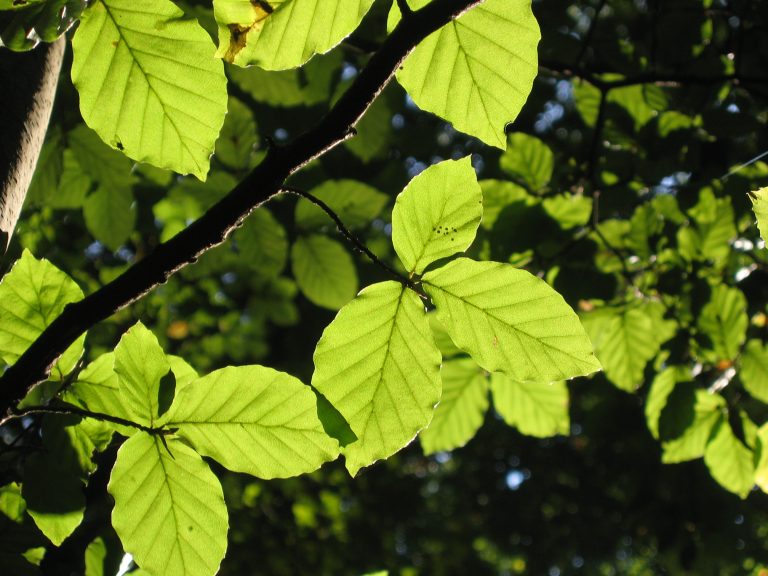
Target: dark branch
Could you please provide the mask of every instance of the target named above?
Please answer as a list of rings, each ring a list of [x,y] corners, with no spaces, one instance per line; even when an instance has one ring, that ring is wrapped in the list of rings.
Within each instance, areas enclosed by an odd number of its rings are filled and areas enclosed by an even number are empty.
[[[402,20],[374,55],[352,85],[318,124],[286,146],[271,148],[263,161],[226,196],[203,216],[173,238],[162,244],[116,279],[79,302],[69,305],[0,379],[0,414],[5,413],[36,384],[45,380],[57,358],[84,332],[92,326],[139,299],[209,249],[224,242],[232,231],[256,208],[279,192],[287,178],[307,163],[329,151],[351,135],[354,126],[378,95],[413,48],[426,37],[483,0],[435,0]]]
[[[283,186],[282,190],[302,197],[313,203],[321,209],[333,220],[342,236],[356,249],[367,256],[372,262],[405,286],[406,286],[420,293],[415,284],[408,278],[404,275],[398,272],[376,256],[367,246],[348,229],[338,215],[325,202],[305,191],[288,186]]]
[[[1,426],[10,420],[38,414],[53,414],[85,417],[133,428],[140,430],[153,435],[163,435],[169,433],[168,429],[150,427],[122,418],[102,413],[85,410],[69,404],[61,402],[56,404],[36,406],[31,406],[18,410],[12,410],[0,423]]]

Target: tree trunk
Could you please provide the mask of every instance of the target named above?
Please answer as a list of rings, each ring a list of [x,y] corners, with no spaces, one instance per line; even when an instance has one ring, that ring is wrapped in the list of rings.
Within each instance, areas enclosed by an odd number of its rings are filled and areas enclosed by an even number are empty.
[[[7,249],[33,175],[48,126],[66,42],[62,36],[55,43],[42,45],[30,52],[18,53],[3,49],[0,54],[0,153],[0,255],[4,254]]]

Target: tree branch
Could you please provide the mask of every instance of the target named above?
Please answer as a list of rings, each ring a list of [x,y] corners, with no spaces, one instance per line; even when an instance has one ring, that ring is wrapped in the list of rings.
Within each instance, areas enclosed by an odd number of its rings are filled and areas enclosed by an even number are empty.
[[[49,405],[29,406],[19,410],[11,410],[9,415],[8,415],[0,421],[1,426],[10,420],[38,414],[53,414],[85,417],[133,428],[140,430],[152,435],[164,435],[169,433],[168,429],[150,427],[122,418],[103,413],[89,411],[63,402],[59,404]]]
[[[357,78],[332,109],[314,127],[287,145],[271,148],[260,165],[255,168],[225,197],[200,218],[170,240],[162,244],[116,279],[82,300],[69,305],[0,379],[0,414],[5,413],[36,384],[45,380],[57,358],[87,329],[140,298],[185,266],[194,262],[205,251],[225,241],[229,235],[255,209],[280,191],[286,179],[310,161],[324,154],[352,135],[354,126],[383,89],[407,56],[420,41],[483,0],[434,0],[399,23]]]

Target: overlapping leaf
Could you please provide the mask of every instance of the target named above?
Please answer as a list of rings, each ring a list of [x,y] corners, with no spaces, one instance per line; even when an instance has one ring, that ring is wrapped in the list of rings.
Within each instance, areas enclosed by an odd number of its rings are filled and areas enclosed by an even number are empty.
[[[507,149],[499,161],[501,169],[512,177],[520,180],[532,190],[539,190],[547,185],[551,179],[554,166],[554,156],[550,148],[538,138],[519,132],[509,135]]]
[[[736,437],[726,417],[722,415],[707,445],[704,457],[705,462],[715,480],[726,489],[738,495],[743,499],[746,498],[755,483],[755,467],[752,451]]]
[[[258,0],[214,0],[214,14],[218,24],[219,40],[218,56],[240,66],[256,65],[267,70],[282,70],[299,66],[308,61],[313,55],[325,53],[338,44],[356,28],[373,3],[373,0]]]
[[[739,289],[720,284],[713,288],[710,300],[703,308],[698,319],[699,338],[704,357],[712,362],[735,359],[746,337],[746,331],[749,321],[747,314],[747,303],[744,294]]]
[[[365,183],[354,180],[327,180],[310,191],[311,195],[320,200],[333,210],[346,226],[350,228],[359,228],[367,225],[378,216],[388,199],[386,195]],[[328,215],[321,208],[302,197],[296,204],[295,215],[295,223],[304,230],[311,230],[325,226],[334,225]]]
[[[558,435],[567,435],[570,429],[569,406],[569,393],[565,382],[560,381],[549,383],[516,381],[503,374],[496,373],[491,376],[491,387],[495,409],[503,418],[506,423],[516,428],[523,434],[538,437],[548,437]]]
[[[184,13],[168,0],[98,0],[85,11],[73,42],[72,79],[80,95],[80,107],[84,120],[109,145],[120,150],[133,159],[205,179],[214,145],[226,113],[227,103],[226,81],[222,63],[214,57],[215,47],[206,32],[193,20],[183,19]]]
[[[683,384],[677,386],[668,399],[667,406],[663,409],[659,422],[659,435],[662,440],[663,453],[662,458],[663,463],[676,463],[695,459],[704,456],[712,431],[718,423],[725,405],[724,399],[716,394],[711,394],[704,390],[696,390],[690,385]]]
[[[457,358],[443,362],[440,374],[442,381],[442,394],[430,426],[420,434],[419,438],[425,453],[429,454],[444,450],[450,450],[463,446],[473,437],[481,425],[489,404],[488,394],[489,384],[485,372],[470,358]]]
[[[768,188],[762,188],[750,194],[753,210],[757,219],[758,227],[763,241],[768,235]]]
[[[355,265],[349,252],[338,242],[322,235],[300,236],[294,243],[291,250],[292,267],[294,276],[301,290],[310,301],[319,306],[335,310],[340,308],[354,297],[358,290],[358,280]]]
[[[324,332],[314,354],[315,368],[312,383],[347,420],[358,440],[343,449],[347,468],[353,475],[362,467],[396,452],[413,439],[417,432],[429,424],[434,407],[440,396],[440,354],[434,343],[423,306],[416,294],[395,282],[384,282],[367,287],[351,302],[344,307]]]
[[[150,426],[158,425],[158,420],[163,413],[163,403],[166,410],[170,404],[167,394],[172,399],[174,390],[168,390],[165,385],[167,381],[166,377],[170,372],[170,365],[154,334],[139,322],[125,333],[115,349],[114,358],[114,369],[119,379],[119,389],[123,402],[133,414],[132,420]]]
[[[290,375],[260,366],[240,366],[220,369],[186,386],[177,396],[169,416],[169,427],[178,428],[178,434],[188,440],[197,451],[212,458],[233,471],[243,472],[262,478],[287,477],[313,471],[324,462],[334,459],[338,454],[338,442],[326,435],[317,414],[317,399],[312,390]]]
[[[139,432],[126,441],[119,450],[108,488],[115,501],[112,523],[126,550],[145,571],[157,575],[211,576],[216,573],[227,548],[227,511],[220,482],[199,455],[179,440],[169,438],[163,443],[160,438]]]
[[[456,345],[468,352],[485,370],[502,372],[519,381],[551,382],[588,374],[600,369],[600,365],[592,352],[592,346],[576,315],[559,294],[544,282],[527,272],[504,264],[493,262],[476,262],[463,258],[458,258],[443,267],[423,275],[424,288],[437,307],[437,316],[448,331]]]
[[[746,390],[755,398],[765,403],[768,403],[768,350],[762,342],[753,339],[747,342],[740,359],[740,365],[739,376]]]
[[[398,197],[392,215],[393,226],[392,239],[396,251],[407,270],[412,273],[421,273],[428,264],[467,249],[474,239],[482,217],[482,193],[471,165],[470,156],[458,161],[445,161],[430,167],[413,179]]]
[[[397,73],[397,80],[406,89],[418,106],[451,122],[455,128],[478,138],[487,144],[506,149],[505,125],[516,118],[527,98],[538,70],[537,47],[541,35],[529,0],[487,0],[428,37],[417,46]],[[394,2],[387,27],[392,30],[401,16]],[[415,9],[427,4],[429,0],[417,0],[409,3]]]
[[[9,365],[15,362],[64,309],[67,304],[82,299],[84,293],[72,279],[45,259],[37,260],[29,251],[25,250],[10,272],[4,276],[0,285],[0,358]],[[71,345],[59,359],[52,372],[52,376],[61,379],[74,368],[83,351],[84,335]]]

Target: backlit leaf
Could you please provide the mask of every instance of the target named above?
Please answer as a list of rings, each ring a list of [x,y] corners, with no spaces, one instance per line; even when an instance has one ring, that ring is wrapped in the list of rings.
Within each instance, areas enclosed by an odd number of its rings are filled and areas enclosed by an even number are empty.
[[[25,250],[20,258],[0,282],[0,357],[11,366],[64,309],[67,304],[83,299],[83,292],[73,280],[45,259],[38,260],[29,251]],[[80,336],[66,351],[58,361],[52,372],[52,377],[61,379],[74,368],[83,351],[84,336]]]
[[[136,215],[133,206],[133,197],[130,189],[101,187],[86,198],[83,208],[83,215],[88,229],[96,239],[113,251],[117,250],[127,240],[135,225]]]
[[[482,424],[489,404],[488,394],[489,384],[485,372],[470,358],[458,358],[444,362],[441,368],[442,394],[429,427],[420,434],[419,438],[425,454],[430,454],[444,450],[450,450],[463,446],[473,437]]]
[[[457,161],[445,161],[430,167],[414,178],[398,196],[392,214],[392,241],[397,253],[407,270],[412,273],[421,273],[428,264],[467,249],[474,240],[482,215],[482,192],[476,180],[469,156]]]
[[[395,282],[384,282],[367,287],[351,302],[344,307],[323,333],[314,354],[315,370],[312,383],[346,419],[359,440],[343,447],[347,468],[353,476],[362,467],[393,454],[410,442],[420,430],[428,425],[432,417],[433,409],[440,396],[440,355],[435,345],[422,303],[417,295]]]
[[[516,427],[523,434],[538,437],[548,437],[558,435],[567,435],[570,429],[569,408],[569,393],[565,382],[560,381],[550,383],[517,381],[499,373],[494,373],[491,377],[491,385],[494,407],[508,425]]]
[[[250,474],[262,478],[283,478],[314,471],[324,462],[334,459],[339,454],[337,441],[326,435],[317,414],[318,410],[316,397],[310,388],[288,374],[260,366],[241,366],[220,369],[188,385],[178,395],[171,410],[168,423],[199,452],[214,459],[231,470]]]
[[[119,387],[123,401],[133,414],[133,420],[149,426],[158,425],[157,421],[161,414],[161,382],[171,369],[168,361],[154,334],[139,321],[123,335],[114,352],[114,370],[119,379]]]
[[[119,149],[135,160],[205,179],[209,168],[209,159],[226,113],[227,103],[226,80],[221,62],[214,58],[215,47],[206,32],[194,20],[184,19],[184,13],[168,0],[98,0],[85,11],[73,41],[72,79],[80,95],[80,107],[84,120],[109,146]]]
[[[358,280],[355,265],[349,252],[338,242],[322,235],[300,236],[292,245],[291,256],[293,273],[299,287],[307,298],[316,305],[335,310],[340,308],[354,297],[358,290]]]
[[[768,403],[768,350],[762,342],[753,339],[748,341],[740,357],[740,368],[738,372],[739,377],[748,393],[755,398],[765,403]]]
[[[752,207],[756,217],[761,237],[765,240],[768,235],[768,188],[762,188],[750,194],[750,198],[752,202]]]
[[[554,156],[550,148],[538,138],[524,133],[509,134],[506,150],[500,159],[500,166],[502,170],[514,178],[520,181],[532,190],[538,190],[546,186],[551,179],[554,166]]]
[[[662,458],[663,463],[676,463],[695,459],[704,456],[708,441],[726,406],[724,399],[720,395],[710,393],[704,390],[696,389],[686,383],[681,383],[670,395],[666,406],[662,411],[659,423],[659,435],[662,440],[663,453]]]
[[[505,149],[507,144],[505,126],[516,118],[527,98],[538,69],[537,47],[540,37],[540,31],[528,0],[487,0],[424,39],[412,52],[395,76],[419,107],[450,121],[456,129],[476,137],[490,145]],[[392,30],[401,16],[394,2],[388,21],[388,28]],[[429,0],[416,0],[409,3],[414,10],[427,4]]]
[[[356,28],[372,4],[374,0],[258,0],[214,0],[214,14],[218,24],[219,42],[217,56],[240,66],[256,65],[267,70],[280,70],[297,67],[308,61],[313,55],[325,53],[338,44]]]
[[[221,485],[199,454],[177,439],[167,438],[165,444],[158,438],[139,432],[126,441],[119,450],[108,488],[115,501],[112,517],[112,523],[126,550],[142,568],[151,574],[169,576],[211,576],[216,573],[226,550],[228,521]]]
[[[557,292],[543,281],[527,272],[509,265],[493,262],[476,262],[461,257],[423,276],[424,288],[437,307],[437,317],[446,328],[456,345],[468,352],[482,367],[491,372],[500,371],[519,381],[551,382],[588,374],[600,369],[600,365],[592,352],[592,346],[575,313]]]
[[[746,337],[746,331],[749,321],[747,314],[747,303],[743,292],[739,289],[720,284],[713,288],[710,300],[703,308],[698,318],[699,339],[704,357],[713,362],[735,359]]]
[[[348,228],[358,228],[366,226],[379,214],[388,201],[388,197],[369,185],[355,180],[327,180],[318,186],[310,190],[310,194],[330,207]],[[305,198],[300,198],[296,205],[295,214],[295,223],[303,229],[310,230],[326,226],[336,228],[335,224],[323,210]]]
[[[706,448],[704,460],[713,477],[721,486],[745,499],[755,483],[755,468],[752,451],[736,437],[726,417],[722,415]]]

